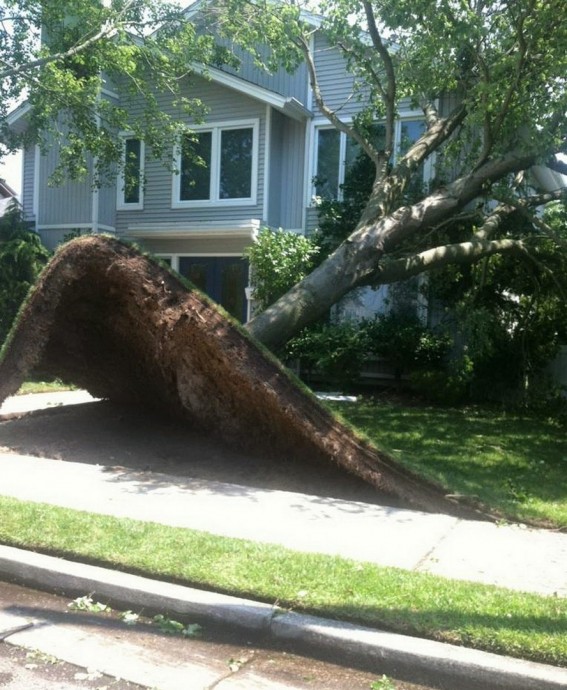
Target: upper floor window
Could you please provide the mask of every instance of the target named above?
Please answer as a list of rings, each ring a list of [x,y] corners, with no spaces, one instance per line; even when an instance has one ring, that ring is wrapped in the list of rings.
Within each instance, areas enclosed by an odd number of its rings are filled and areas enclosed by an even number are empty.
[[[144,142],[137,138],[128,136],[124,138],[123,162],[118,187],[118,200],[117,207],[123,209],[143,209],[143,184],[144,162]]]
[[[185,137],[180,147],[177,160],[179,173],[175,177],[173,205],[205,205],[216,203],[235,205],[242,204],[254,204],[256,200],[257,172],[258,124],[254,121],[243,123],[220,124],[212,127],[199,128],[192,134]]]
[[[342,199],[342,189],[356,173],[356,166],[363,166],[369,159],[356,141],[352,138],[330,126],[326,125],[315,128],[315,161],[314,192],[316,196],[325,199]],[[395,151],[403,153],[421,136],[425,128],[424,120],[404,120],[397,123]],[[375,145],[379,148],[384,137],[384,127],[380,124],[375,124],[371,133],[375,141]]]

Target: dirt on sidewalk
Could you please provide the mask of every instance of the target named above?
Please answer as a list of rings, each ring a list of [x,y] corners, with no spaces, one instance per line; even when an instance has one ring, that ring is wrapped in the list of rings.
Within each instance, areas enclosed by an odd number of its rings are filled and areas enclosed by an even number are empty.
[[[63,406],[25,414],[18,418],[0,421],[0,451],[113,467],[122,467],[238,484],[259,488],[291,491],[384,505],[405,506],[399,499],[383,493],[341,468],[315,462],[300,462],[293,457],[261,455],[228,446],[219,439],[203,434],[171,419],[143,410],[102,401],[85,404]]]

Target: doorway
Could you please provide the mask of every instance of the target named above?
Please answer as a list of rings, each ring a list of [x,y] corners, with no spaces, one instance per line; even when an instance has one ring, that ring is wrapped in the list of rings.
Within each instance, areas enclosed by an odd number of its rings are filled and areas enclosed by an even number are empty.
[[[248,260],[240,256],[223,257],[213,256],[179,256],[179,273],[219,304],[229,313],[241,322],[245,322],[247,317],[247,301],[245,295],[245,289],[248,284],[249,266]]]

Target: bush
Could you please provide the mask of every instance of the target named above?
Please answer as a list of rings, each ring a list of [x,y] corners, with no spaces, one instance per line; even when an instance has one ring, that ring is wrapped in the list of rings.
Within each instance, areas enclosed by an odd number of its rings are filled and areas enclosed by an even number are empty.
[[[390,314],[378,316],[375,320],[365,322],[370,341],[370,353],[387,360],[393,367],[396,380],[400,382],[403,375],[416,371],[432,370],[436,371],[441,369],[445,366],[452,343],[451,338],[444,334],[438,334],[423,325],[416,315],[391,312]]]
[[[246,255],[250,261],[252,281],[254,288],[253,297],[256,303],[256,311],[263,311],[309,273],[313,267],[314,258],[319,251],[317,245],[307,237],[286,231],[262,228],[255,243],[246,250]]]
[[[50,257],[48,250],[41,243],[39,236],[34,232],[30,230],[24,220],[20,206],[15,201],[4,216],[0,218],[0,344],[4,342],[16,316],[31,287],[35,282],[39,273]]]
[[[397,381],[401,381],[402,375],[415,371],[438,371],[444,367],[451,344],[449,336],[436,334],[421,324],[417,318],[392,313],[388,315],[382,315],[373,320],[364,320],[360,322],[344,322],[325,324],[306,328],[288,343],[285,350],[286,357],[300,361],[307,378],[317,375],[331,382],[346,387],[357,383],[365,363],[371,358],[377,356],[385,359],[394,367]]]
[[[285,356],[290,359],[299,361],[302,369],[302,375],[308,379],[315,375],[322,377],[330,383],[335,383],[345,388],[357,382],[363,365],[368,356],[370,342],[367,328],[351,321],[331,324],[321,324],[304,329],[299,335],[290,340],[285,347]]]

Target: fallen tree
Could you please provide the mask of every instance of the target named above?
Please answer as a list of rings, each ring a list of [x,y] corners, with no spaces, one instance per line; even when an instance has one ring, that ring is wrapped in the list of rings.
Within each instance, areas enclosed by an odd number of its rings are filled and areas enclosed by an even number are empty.
[[[181,282],[180,278],[133,248],[110,238],[96,236],[80,238],[63,246],[48,265],[28,299],[4,347],[0,360],[0,402],[17,391],[23,381],[35,373],[59,378],[84,388],[97,397],[153,408],[241,447],[273,456],[292,456],[301,462],[334,463],[381,490],[402,498],[417,507],[468,517],[481,517],[481,510],[452,500],[437,486],[417,477],[344,426],[285,370],[283,366],[201,293]]]

